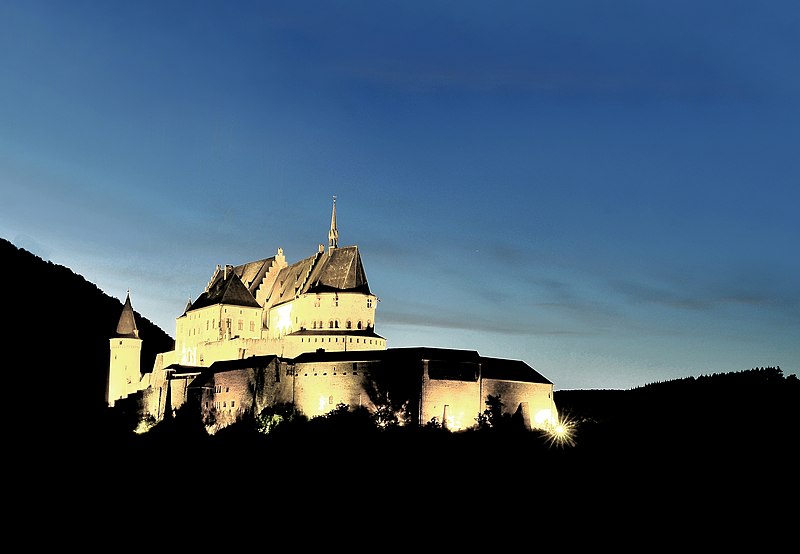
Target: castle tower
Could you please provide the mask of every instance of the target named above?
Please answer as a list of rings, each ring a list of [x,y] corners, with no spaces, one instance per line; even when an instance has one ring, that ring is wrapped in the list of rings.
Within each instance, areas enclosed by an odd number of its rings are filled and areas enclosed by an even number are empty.
[[[112,407],[116,401],[125,398],[130,394],[137,391],[141,374],[140,370],[141,348],[142,342],[136,325],[135,316],[128,291],[116,330],[116,336],[110,339],[110,360],[106,396],[107,404]]]

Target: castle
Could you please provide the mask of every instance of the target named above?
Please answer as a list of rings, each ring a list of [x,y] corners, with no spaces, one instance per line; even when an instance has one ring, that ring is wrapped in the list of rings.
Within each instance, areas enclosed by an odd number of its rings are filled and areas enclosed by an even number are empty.
[[[247,412],[257,414],[266,407],[289,404],[309,417],[321,416],[342,405],[394,412],[407,424],[425,424],[434,420],[453,431],[473,426],[490,395],[499,399],[504,413],[517,415],[528,428],[548,429],[558,421],[552,383],[523,361],[482,357],[476,351],[439,348],[387,348],[387,340],[375,332],[377,298],[370,290],[358,246],[338,246],[336,199],[334,195],[327,251],[321,243],[316,254],[289,265],[280,247],[274,256],[240,265],[217,266],[204,291],[177,318],[174,350],[158,354],[152,369],[140,368],[141,344],[129,292],[114,336],[110,340],[110,359],[106,401],[110,407],[124,399],[136,400],[142,413],[159,420],[188,403],[200,412],[210,431],[231,424]]]

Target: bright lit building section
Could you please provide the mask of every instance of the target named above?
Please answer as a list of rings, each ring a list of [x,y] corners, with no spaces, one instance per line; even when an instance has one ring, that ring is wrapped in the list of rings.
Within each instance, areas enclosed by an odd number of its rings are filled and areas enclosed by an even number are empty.
[[[403,415],[404,423],[426,424],[434,421],[454,431],[474,427],[490,396],[500,400],[503,412],[519,415],[529,428],[553,429],[559,418],[553,399],[553,384],[526,363],[516,360],[482,357],[476,351],[435,348],[387,348],[387,340],[376,332],[376,312],[379,299],[371,292],[358,246],[339,247],[335,196],[327,250],[321,243],[314,254],[290,265],[280,247],[274,256],[238,265],[217,265],[203,291],[176,318],[175,350],[158,354],[153,368],[140,369],[141,344],[128,295],[115,336],[111,338],[107,401],[110,406],[122,398],[137,397],[143,413],[158,419],[190,401],[216,429],[234,422],[244,414],[287,402],[309,417],[326,414],[342,405]]]

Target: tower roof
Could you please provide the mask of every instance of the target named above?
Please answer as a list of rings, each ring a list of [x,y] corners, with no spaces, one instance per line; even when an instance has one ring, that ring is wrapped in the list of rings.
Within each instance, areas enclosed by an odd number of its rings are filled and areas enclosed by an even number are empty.
[[[117,337],[124,338],[139,338],[138,329],[136,325],[135,317],[130,298],[130,293],[128,291],[116,330]]]

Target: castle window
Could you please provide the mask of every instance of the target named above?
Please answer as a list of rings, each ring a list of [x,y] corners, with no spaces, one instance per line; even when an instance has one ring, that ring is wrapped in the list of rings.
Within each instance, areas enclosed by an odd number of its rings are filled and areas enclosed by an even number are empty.
[[[367,302],[367,308],[372,308],[372,299],[370,298],[368,298],[366,302]]]
[[[254,321],[250,321],[250,330],[252,333],[255,329],[255,323]]]
[[[347,320],[346,323],[346,327],[347,329],[351,329],[352,327],[352,322],[349,320]]]
[[[314,307],[320,307],[320,297],[318,294],[315,299]]]
[[[312,327],[314,329],[318,328],[317,327],[317,323],[318,322],[314,321]]]
[[[358,321],[357,325],[357,329],[362,329],[362,325],[361,321]]]
[[[231,407],[235,407],[235,401],[232,400],[231,403]]]
[[[331,319],[331,321],[329,321],[329,328],[332,329],[334,328],[334,323]]]
[[[333,396],[331,396],[333,395],[329,396],[329,405],[332,405],[333,403]]]
[[[240,320],[238,320],[238,330],[243,330],[243,322],[240,318]]]
[[[206,329],[208,332],[209,328],[209,323],[210,322],[206,321]]]

